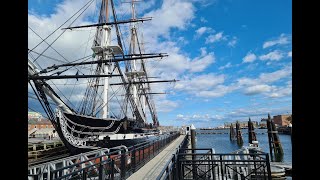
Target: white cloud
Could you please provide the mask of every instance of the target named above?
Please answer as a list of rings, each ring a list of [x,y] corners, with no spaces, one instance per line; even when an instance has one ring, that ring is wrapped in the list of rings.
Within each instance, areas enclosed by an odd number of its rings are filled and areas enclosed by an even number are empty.
[[[217,2],[217,0],[190,0],[196,3],[201,3],[199,4],[203,7],[207,7]]]
[[[207,122],[214,120],[220,120],[225,118],[221,115],[216,115],[202,114],[198,114],[188,115],[178,114],[176,117],[177,120],[181,120],[186,121],[189,123]]]
[[[272,98],[278,98],[288,96],[292,94],[292,81],[289,81],[285,84],[287,84],[287,86],[274,88],[273,90],[268,96]]]
[[[234,83],[224,84],[226,75],[214,75],[214,74],[195,76],[187,76],[181,79],[181,81],[177,82],[173,89],[180,91],[199,97],[210,98],[214,98],[223,96],[236,90],[242,89],[245,95],[263,94],[269,96],[266,92],[272,93],[276,91],[277,87],[271,84],[281,79],[289,78],[292,73],[292,69],[291,65],[287,65],[282,69],[272,72],[268,73],[261,73],[258,78],[253,79],[253,78],[242,77],[238,79]]]
[[[145,14],[144,13],[144,17],[153,17],[153,20],[144,25],[145,26],[144,30],[144,34],[146,34],[146,37],[154,36],[155,37],[161,36],[166,37],[168,38],[169,36],[170,29],[175,28],[182,30],[180,29],[185,29],[189,23],[194,17],[195,9],[191,2],[178,1],[170,0],[166,0],[168,1],[163,1],[161,8],[152,11]]]
[[[263,84],[261,85],[257,85],[251,86],[247,88],[246,88],[244,93],[247,95],[252,95],[259,94],[265,92],[270,92],[272,88],[271,87],[271,86]]]
[[[251,117],[251,119],[254,120],[252,117],[255,117],[259,122],[261,119],[262,118],[267,118],[269,112],[272,115],[270,116],[281,114],[286,114],[286,112],[292,112],[292,108],[291,106],[287,106],[273,107],[267,106],[265,107],[256,108],[250,107],[243,107],[232,110],[232,111],[224,116],[229,119],[235,119],[246,118]],[[249,119],[245,119],[246,121]]]
[[[215,62],[215,58],[214,53],[208,53],[210,54],[203,55],[197,58],[193,59],[195,60],[190,61],[189,66],[189,71],[192,72],[200,72],[207,68],[210,65]],[[203,52],[201,53],[203,54]]]
[[[243,59],[243,63],[250,63],[255,61],[257,57],[256,56],[254,53],[248,52],[247,54]]]
[[[178,107],[178,103],[177,102],[166,99],[162,99],[161,97],[161,100],[159,100],[155,103],[157,108],[157,112],[168,112],[172,111],[176,108]]]
[[[271,83],[283,78],[290,76],[292,73],[292,68],[291,66],[287,66],[282,69],[278,70],[274,72],[268,73],[261,73],[259,77],[259,81],[265,83]]]
[[[289,44],[290,42],[290,37],[289,35],[281,34],[279,38],[273,40],[267,41],[263,44],[263,47],[264,49],[270,47],[277,45],[282,45]]]
[[[177,118],[183,118],[185,116],[181,114],[179,114],[178,113]]]
[[[170,74],[173,72],[178,74],[182,74],[186,72],[186,71],[193,72],[200,72],[204,70],[208,67],[215,62],[215,56],[213,52],[207,52],[206,48],[200,48],[200,54],[199,56],[192,59],[186,55],[181,53],[181,50],[175,42],[163,42],[159,44],[158,43],[159,52],[165,52],[169,54],[169,57],[165,58],[158,62],[155,62],[154,65],[155,67],[152,68],[152,73],[161,74],[161,73]]]
[[[207,50],[206,47],[202,47],[200,48],[201,56],[205,56],[207,54]]]
[[[259,59],[262,60],[266,60],[277,61],[281,60],[284,56],[282,52],[278,50],[274,50],[276,51],[273,51],[267,54],[259,56]]]
[[[292,69],[291,65],[287,65],[282,69],[273,72],[267,73],[261,73],[258,78],[255,79],[243,77],[238,79],[236,83],[240,86],[250,86],[262,84],[268,83],[272,83],[277,81],[283,78],[289,77],[292,73]]]
[[[202,18],[201,16],[200,21],[204,23],[208,22],[203,16]]]
[[[202,91],[196,92],[196,96],[200,97],[213,98],[224,96],[224,95],[229,93],[237,89],[237,87],[233,85],[226,86],[224,85],[218,85],[212,89],[208,90],[204,90]]]
[[[287,56],[290,57],[292,57],[292,51],[288,52]]]
[[[219,67],[219,70],[221,70],[232,67],[231,62],[228,62],[226,65]]]
[[[225,76],[223,75],[217,75],[210,73],[211,74],[207,74],[191,77],[186,77],[178,82],[176,84],[174,88],[177,90],[182,91],[186,91],[190,93],[195,94],[199,91],[203,90],[207,90],[212,88],[224,82],[225,78]]]
[[[115,4],[117,11],[118,18],[119,17],[121,17],[125,15],[129,15],[131,18],[132,14],[132,10],[131,3],[124,3],[120,1],[116,1]],[[135,9],[136,9],[135,13],[139,13],[135,15],[138,17],[142,14],[147,10],[153,6],[155,5],[156,0],[147,0],[149,1],[145,1],[142,3],[135,3]]]
[[[231,41],[229,41],[227,45],[230,47],[235,47],[236,44],[238,40],[236,37],[233,37]]]
[[[211,43],[217,42],[222,40],[226,40],[226,38],[227,37],[223,36],[223,32],[219,32],[219,33],[212,35],[210,35],[207,37],[205,42],[206,44]]]
[[[205,33],[215,32],[214,31],[212,28],[208,27],[202,27],[198,28],[195,32],[196,32],[195,37],[195,38],[199,38],[200,37]]]
[[[287,78],[291,78],[290,77],[292,73],[292,69],[291,65],[287,65],[289,66],[286,66],[282,69],[273,72],[267,73],[261,73],[258,78],[255,79],[244,77],[238,79],[236,85],[235,84],[236,89],[239,89],[244,88],[244,94],[248,95],[252,95],[257,94],[268,92],[273,93],[278,92],[279,88],[269,84],[273,83],[281,79]],[[264,95],[269,96],[269,93]],[[284,95],[284,92],[280,94]],[[272,95],[276,97],[276,94]],[[289,89],[291,86],[288,85]]]

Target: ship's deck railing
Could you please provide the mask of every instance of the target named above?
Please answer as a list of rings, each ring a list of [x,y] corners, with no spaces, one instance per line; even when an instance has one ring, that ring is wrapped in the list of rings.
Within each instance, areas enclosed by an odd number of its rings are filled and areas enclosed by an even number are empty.
[[[177,131],[172,133],[160,136],[158,140],[139,144],[129,147],[121,146],[111,149],[103,148],[105,149],[96,150],[81,154],[33,166],[28,168],[28,180],[41,180],[45,179],[49,180],[56,179],[85,179],[89,178],[94,179],[124,179],[128,177],[156,155],[169,144],[180,135]]]

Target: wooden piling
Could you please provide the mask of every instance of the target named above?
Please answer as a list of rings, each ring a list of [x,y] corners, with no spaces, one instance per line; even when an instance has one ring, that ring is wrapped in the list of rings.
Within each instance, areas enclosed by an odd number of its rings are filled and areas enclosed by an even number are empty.
[[[237,136],[236,134],[237,138],[237,142],[238,146],[242,147],[243,143],[243,141],[240,125],[238,120],[236,123],[236,128]]]
[[[268,138],[269,142],[270,158],[271,158],[270,161],[274,161],[278,162],[282,161],[283,157],[283,149],[279,138],[278,133],[276,130],[275,124],[274,123],[272,119],[271,121],[270,114],[268,114],[267,126],[268,130]],[[273,155],[274,152],[274,157]]]
[[[255,133],[253,124],[249,116],[248,127],[248,134],[249,142],[250,144],[254,144],[253,141],[257,141],[256,135]]]
[[[232,123],[231,122],[230,129],[230,141],[235,141],[236,139],[236,133]]]

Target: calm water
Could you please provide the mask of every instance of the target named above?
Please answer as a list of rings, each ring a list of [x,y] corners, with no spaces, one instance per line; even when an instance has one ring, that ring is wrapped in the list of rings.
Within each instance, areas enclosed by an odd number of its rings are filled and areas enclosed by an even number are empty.
[[[214,148],[216,153],[229,153],[238,149],[239,149],[239,147],[236,142],[231,142],[229,138],[229,129],[225,129],[223,130],[195,130],[198,132],[215,132],[228,133],[226,134],[198,134],[196,135],[197,139],[196,147],[199,148]],[[282,145],[284,153],[283,162],[292,163],[292,146],[291,137],[292,136],[288,135],[279,134],[280,141]],[[267,129],[255,129],[256,134],[259,145],[263,150],[265,152],[269,153],[269,151]],[[243,142],[244,147],[248,145],[248,129],[242,129],[242,133],[244,144]],[[265,134],[260,134],[263,133]]]

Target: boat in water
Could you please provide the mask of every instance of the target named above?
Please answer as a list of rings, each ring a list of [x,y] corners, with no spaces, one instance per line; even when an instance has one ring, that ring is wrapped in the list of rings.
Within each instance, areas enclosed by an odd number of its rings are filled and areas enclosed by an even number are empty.
[[[52,45],[60,36],[51,42],[47,42],[50,35],[42,40],[39,44],[28,51],[28,82],[33,96],[40,104],[66,147],[74,154],[100,148],[108,148],[120,145],[130,146],[156,137],[159,133],[158,128],[159,122],[153,96],[155,94],[164,94],[160,92],[153,92],[149,83],[175,82],[177,80],[153,80],[148,71],[147,60],[169,56],[164,53],[146,53],[139,32],[138,23],[151,20],[151,18],[136,18],[135,1],[130,2],[131,10],[131,19],[118,19],[117,14],[113,0],[103,0],[97,5],[99,10],[97,23],[76,26],[72,26],[73,21],[67,26],[59,29],[62,33],[71,33],[76,30],[88,28],[95,31],[94,39],[91,48],[91,55],[73,60],[54,62],[50,56],[45,54],[46,50],[52,48]],[[77,90],[78,85],[87,85],[82,95],[75,93],[77,104],[75,105],[63,92],[72,92]],[[129,44],[125,44],[122,30],[128,29]],[[86,5],[79,10],[79,14],[83,13],[93,1],[89,1]],[[42,52],[36,52],[36,46],[47,44]],[[64,90],[58,88],[57,83],[62,82]],[[45,63],[41,63],[39,58],[46,59]],[[69,84],[73,84],[73,88],[66,89]],[[149,123],[148,119],[153,119]]]

